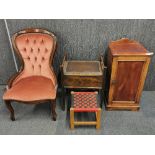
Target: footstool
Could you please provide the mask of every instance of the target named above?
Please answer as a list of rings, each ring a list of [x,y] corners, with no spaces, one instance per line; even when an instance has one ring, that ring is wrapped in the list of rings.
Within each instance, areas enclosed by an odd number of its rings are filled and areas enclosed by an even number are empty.
[[[71,129],[74,129],[74,126],[77,125],[96,125],[96,129],[99,129],[100,128],[101,112],[101,108],[98,107],[97,102],[97,98],[98,92],[94,91],[96,92],[73,92],[72,90],[71,94],[72,100],[72,107],[70,109],[70,125]],[[75,121],[74,118],[74,114],[75,112],[79,113],[80,112],[95,112],[96,116],[96,121]]]

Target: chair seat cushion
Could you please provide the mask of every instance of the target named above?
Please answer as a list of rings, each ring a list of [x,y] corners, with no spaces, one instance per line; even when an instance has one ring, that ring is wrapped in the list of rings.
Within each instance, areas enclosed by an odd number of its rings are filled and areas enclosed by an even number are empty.
[[[24,101],[28,102],[29,101],[37,101],[42,100],[55,99],[56,97],[56,88],[55,88],[51,79],[41,76],[32,76],[24,78],[19,81],[4,93],[3,98],[5,100],[9,100]]]

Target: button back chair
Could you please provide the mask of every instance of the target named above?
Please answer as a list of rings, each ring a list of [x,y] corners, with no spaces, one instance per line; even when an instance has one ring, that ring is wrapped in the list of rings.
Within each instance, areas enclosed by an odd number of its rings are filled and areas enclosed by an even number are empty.
[[[55,113],[56,103],[57,81],[53,68],[51,65],[52,64],[56,46],[56,39],[55,35],[43,29],[25,29],[13,35],[12,40],[12,42],[14,49],[17,53],[18,54],[22,64],[19,72],[10,79],[8,83],[8,88],[5,92],[3,96],[3,99],[6,105],[6,106],[10,112],[10,117],[13,122],[15,120],[14,111],[14,110],[11,104],[11,101],[16,101],[20,103],[30,104],[34,104],[43,103],[47,101],[50,101],[51,105],[51,111],[52,117],[55,122],[56,118],[56,111]]]

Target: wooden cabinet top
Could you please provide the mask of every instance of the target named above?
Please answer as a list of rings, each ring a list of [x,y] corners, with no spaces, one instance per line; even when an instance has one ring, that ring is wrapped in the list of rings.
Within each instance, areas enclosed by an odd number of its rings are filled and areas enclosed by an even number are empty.
[[[153,55],[153,53],[149,53],[144,47],[143,45],[142,45],[138,42],[134,40],[130,40],[127,38],[122,38],[122,39],[115,41],[110,42],[109,47],[112,54],[112,55],[116,56],[114,55],[118,56],[116,55],[125,55],[123,56],[128,55]]]

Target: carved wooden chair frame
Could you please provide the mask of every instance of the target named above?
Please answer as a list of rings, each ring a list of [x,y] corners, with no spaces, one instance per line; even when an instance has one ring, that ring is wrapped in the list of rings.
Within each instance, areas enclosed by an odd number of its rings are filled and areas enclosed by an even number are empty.
[[[16,37],[22,34],[31,33],[42,33],[50,35],[53,38],[54,42],[53,51],[51,52],[49,64],[50,67],[52,63],[53,65],[53,59],[55,54],[57,42],[57,40],[56,36],[52,33],[44,29],[32,28],[28,28],[30,29],[25,29],[14,34],[12,38],[12,44],[14,49],[19,57],[19,58],[21,62],[20,70],[16,73],[9,79],[7,84],[7,88],[11,88],[12,86],[13,81],[17,78],[18,74],[19,76],[21,72],[22,72],[24,68],[24,64],[23,59],[16,45],[15,41]],[[32,104],[38,104],[46,102],[49,102],[50,101],[51,105],[51,114],[54,121],[56,121],[56,117],[57,115],[55,110],[56,106],[56,97],[54,100],[42,100],[28,101],[12,100],[4,100],[4,101],[6,105],[6,106],[10,112],[10,118],[12,121],[16,121],[15,120],[14,110],[11,104],[11,101],[21,102],[22,103],[26,103],[28,102]],[[55,73],[54,72],[51,67],[50,68],[54,74],[55,80],[57,80],[56,77]]]

